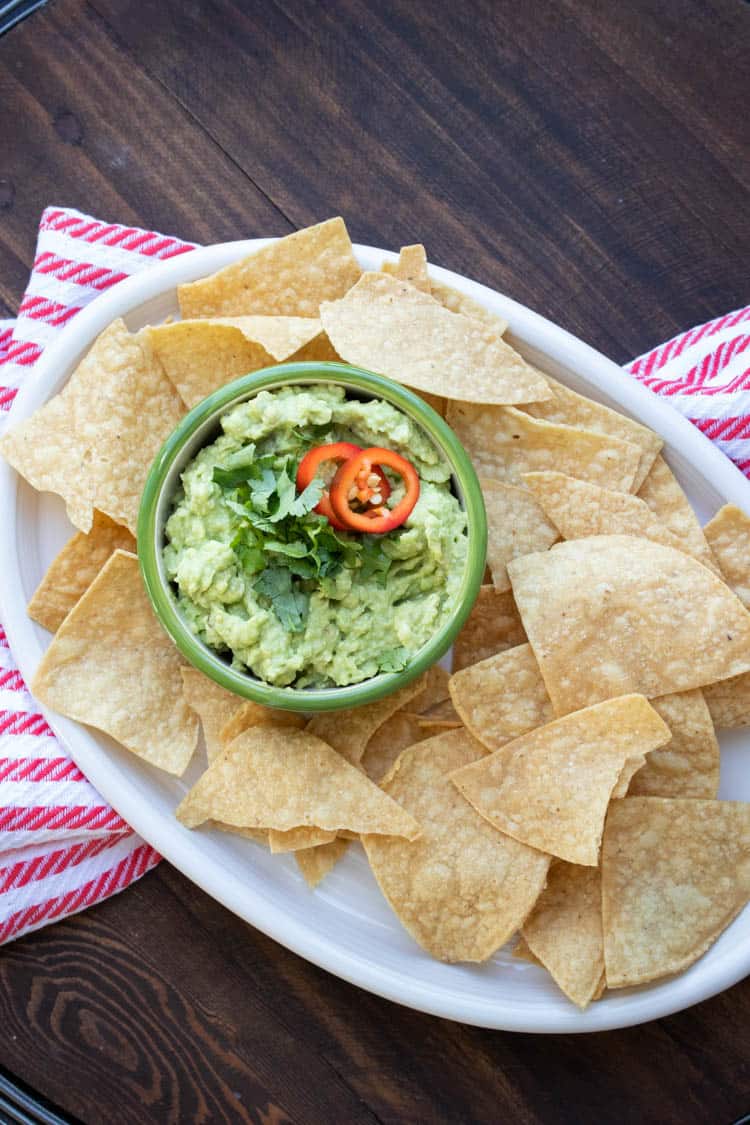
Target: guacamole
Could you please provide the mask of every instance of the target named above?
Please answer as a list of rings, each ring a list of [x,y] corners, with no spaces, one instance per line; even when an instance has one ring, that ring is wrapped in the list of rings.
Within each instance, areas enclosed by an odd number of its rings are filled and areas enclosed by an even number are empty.
[[[184,470],[166,527],[165,568],[174,588],[178,606],[192,631],[239,670],[247,670],[268,684],[319,687],[356,683],[384,671],[399,671],[440,627],[452,611],[465,568],[467,543],[465,515],[451,488],[449,466],[422,429],[397,408],[382,400],[347,398],[343,388],[316,384],[265,391],[229,411],[221,420],[221,435],[194,458]],[[383,535],[340,532],[314,510],[325,482],[316,480],[300,494],[294,482],[299,462],[312,447],[340,441],[388,448],[408,459],[419,475],[419,500],[402,526]],[[404,491],[399,476],[387,474],[393,490],[387,504],[392,508]]]

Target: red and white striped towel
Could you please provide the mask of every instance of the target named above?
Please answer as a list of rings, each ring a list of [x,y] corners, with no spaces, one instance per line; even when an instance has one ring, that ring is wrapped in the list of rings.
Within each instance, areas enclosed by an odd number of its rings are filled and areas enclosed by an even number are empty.
[[[159,858],[96,793],[48,727],[15,666],[5,633],[0,623],[0,944],[89,906],[126,887],[159,862]],[[101,222],[71,209],[49,208],[43,213],[31,279],[15,321],[0,321],[0,428],[24,379],[32,378],[35,361],[77,312],[107,288],[151,264],[193,250],[194,245],[153,232]],[[664,396],[723,449],[750,478],[750,306],[682,334],[630,363],[626,369],[654,392]]]

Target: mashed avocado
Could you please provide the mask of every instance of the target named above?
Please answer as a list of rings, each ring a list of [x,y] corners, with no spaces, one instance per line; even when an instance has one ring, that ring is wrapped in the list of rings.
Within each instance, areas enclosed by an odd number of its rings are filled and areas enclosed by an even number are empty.
[[[386,401],[347,399],[342,387],[299,386],[264,392],[232,409],[221,420],[222,434],[187,465],[166,526],[165,566],[176,588],[178,605],[193,632],[215,650],[231,658],[234,668],[247,670],[270,684],[319,687],[355,683],[383,671],[399,671],[445,622],[454,603],[465,568],[467,545],[465,515],[451,489],[449,467],[425,433],[403,413]],[[403,526],[382,536],[336,532],[312,509],[319,499],[319,481],[299,496],[294,484],[298,463],[310,448],[338,441],[350,441],[362,447],[385,446],[408,458],[420,476],[420,498]],[[400,478],[392,477],[391,507],[399,499]]]

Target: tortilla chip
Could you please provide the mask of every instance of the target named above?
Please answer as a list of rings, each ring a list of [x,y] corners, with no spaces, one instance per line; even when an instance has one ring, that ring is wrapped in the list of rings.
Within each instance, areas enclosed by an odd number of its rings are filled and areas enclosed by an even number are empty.
[[[349,840],[338,838],[331,843],[297,852],[295,856],[299,868],[309,887],[314,889],[322,880],[342,858],[349,846]]]
[[[95,508],[135,533],[138,510],[146,476],[160,447],[184,413],[184,405],[160,366],[145,335],[130,335],[122,319],[117,319],[101,334],[69,380],[63,392],[1,439],[0,452],[34,488],[58,493],[66,503],[69,519],[83,532],[91,531]]]
[[[628,761],[643,763],[645,754],[670,740],[670,730],[642,695],[628,695],[600,703],[530,731],[478,761],[452,774],[453,782],[474,808],[499,830],[528,845],[576,864],[596,866],[607,807],[622,770]]]
[[[666,546],[633,536],[612,535],[562,542],[546,552],[529,555],[508,564],[515,599],[556,713],[561,715],[615,695],[638,692],[651,697],[690,689],[750,670],[750,614],[725,583],[690,556]]]
[[[421,291],[429,294],[431,290],[431,285],[428,273],[426,255],[424,247],[421,243],[402,247],[397,262],[383,262],[381,267],[382,271],[410,284]]]
[[[607,985],[611,988],[635,986],[685,969],[703,954],[737,915],[750,898],[750,804],[724,801],[638,797],[612,803],[608,814],[602,852],[602,892],[604,945]]]
[[[287,359],[320,335],[321,327],[318,318],[271,316],[245,316],[243,317],[187,320],[148,329],[149,339],[167,374],[187,406],[191,408],[214,391],[235,379]]]
[[[263,724],[298,729],[303,729],[308,721],[307,716],[297,713],[279,709],[266,707],[251,701],[245,701],[240,703],[222,725],[219,731],[219,748],[223,749],[239,734],[253,726]]]
[[[456,710],[471,733],[491,753],[531,730],[551,722],[554,716],[550,699],[530,645],[523,644],[492,656],[455,673],[451,678],[450,691]]]
[[[134,553],[136,549],[135,539],[129,531],[98,511],[94,511],[92,528],[88,533],[78,532],[66,544],[51,563],[28,606],[28,615],[51,632],[55,632],[71,609],[88,588],[113,552],[118,548]]]
[[[712,558],[712,569],[719,573],[702,528],[682,488],[661,454],[656,460],[638,491],[638,495],[656,515],[660,523],[679,540],[684,551],[705,562],[706,555]]]
[[[447,698],[419,714],[416,716],[423,721],[435,721],[446,720],[461,722],[458,715],[449,696]],[[450,676],[447,676],[446,685],[446,690],[449,690]]]
[[[321,332],[308,343],[304,345],[295,353],[289,357],[287,362],[341,362],[341,358],[333,347],[325,332]]]
[[[462,292],[440,282],[430,277],[431,291],[431,296],[451,312],[458,313],[481,322],[483,326],[495,336],[502,337],[507,330],[508,324],[506,320]]]
[[[336,840],[336,833],[315,827],[302,826],[285,831],[269,829],[268,834],[268,839],[270,850],[273,854],[304,851],[329,844]]]
[[[73,719],[106,732],[139,757],[171,774],[182,775],[191,758],[198,740],[198,720],[183,698],[181,674],[182,658],[155,618],[143,586],[136,556],[118,549],[60,626],[36,671],[31,690],[42,703]]]
[[[418,716],[399,710],[384,722],[368,741],[360,763],[363,770],[374,782],[379,783],[388,773],[403,750],[428,737],[431,732],[425,732],[420,725]]]
[[[539,419],[621,439],[637,446],[640,450],[640,457],[632,487],[633,491],[637,491],[649,472],[663,444],[661,437],[643,425],[624,415],[572,390],[545,373],[545,378],[552,393],[551,397],[543,402],[530,404],[521,408],[526,412]]]
[[[206,278],[179,286],[178,296],[182,318],[257,315],[316,317],[322,301],[336,299],[344,295],[361,275],[343,218],[337,217],[289,235]]]
[[[452,666],[454,672],[502,651],[526,642],[527,638],[511,591],[499,592],[492,586],[486,585],[481,587],[477,598],[467,620],[454,641]]]
[[[550,973],[563,992],[582,1009],[590,1003],[599,989],[604,969],[601,892],[601,874],[599,869],[557,862],[550,867],[546,887],[523,926],[522,935],[529,950]]]
[[[524,474],[524,484],[532,493],[547,516],[557,528],[564,539],[577,539],[597,535],[622,534],[640,536],[691,554],[715,573],[720,573],[705,540],[700,544],[686,541],[677,537],[665,527],[642,499],[626,493],[604,489],[597,485],[557,472],[549,471]]]
[[[627,491],[631,489],[640,458],[639,447],[615,437],[539,420],[516,409],[475,405],[469,402],[451,402],[448,409],[447,419],[471,457],[479,474],[510,484],[523,485],[523,473],[553,469],[581,478],[611,489]]]
[[[545,516],[544,510],[529,491],[485,477],[481,481],[488,525],[487,561],[491,569],[495,588],[502,591],[511,589],[506,564],[510,559],[536,551],[546,550],[559,538],[557,529]]]
[[[434,957],[444,961],[486,961],[522,924],[544,886],[550,858],[495,831],[464,801],[448,779],[451,772],[474,761],[482,752],[466,731],[456,731],[434,737],[405,751],[382,787],[422,824],[422,836],[414,843],[365,835],[362,840],[371,868],[387,900],[411,936]]]
[[[404,703],[412,713],[421,714],[431,710],[449,699],[449,687],[450,673],[439,664],[435,664],[426,671],[420,681],[421,685],[419,692]]]
[[[264,829],[246,829],[234,827],[215,820],[207,820],[206,826],[253,841],[269,848],[269,832]]]
[[[338,711],[316,714],[308,723],[305,729],[310,734],[326,742],[353,766],[359,764],[369,741],[377,730],[392,715],[407,703],[417,697],[426,685],[425,677],[421,676],[383,699],[344,712]]]
[[[284,831],[302,827],[316,827],[331,832],[341,829],[418,837],[420,829],[416,821],[377,787],[357,768],[352,766],[328,745],[308,732],[264,726],[255,726],[241,733],[210,766],[182,801],[175,815],[188,827],[196,827],[209,818],[241,828],[266,828]]]
[[[703,687],[703,694],[714,725],[717,729],[732,729],[750,725],[750,672],[738,675]]]
[[[750,607],[750,518],[740,509],[734,505],[727,504],[721,508],[703,530],[715,558],[725,579],[746,607]]]
[[[188,705],[199,717],[203,732],[209,764],[221,753],[224,744],[221,738],[221,730],[243,705],[244,701],[240,697],[225,689],[195,668],[185,666],[181,670],[184,697]]]
[[[696,798],[716,798],[719,782],[720,752],[711,715],[701,691],[697,690],[662,696],[651,701],[652,705],[670,729],[672,737],[669,743],[649,754],[645,766],[636,773],[627,791],[629,795]]]
[[[519,936],[512,952],[512,957],[543,968],[542,962],[533,954],[522,935]]]
[[[472,402],[514,403],[527,402],[547,396],[549,392],[544,379],[530,368],[521,357],[478,321],[449,311],[430,296],[385,274],[372,272],[364,274],[358,283],[340,301],[324,303],[319,310],[323,326],[337,351],[346,361],[377,372],[414,388],[451,398],[459,397]]]

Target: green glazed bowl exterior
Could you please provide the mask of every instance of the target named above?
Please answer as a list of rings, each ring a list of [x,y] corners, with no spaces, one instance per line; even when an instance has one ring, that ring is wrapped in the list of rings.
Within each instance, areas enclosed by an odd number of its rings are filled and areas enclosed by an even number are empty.
[[[419,397],[389,379],[349,365],[330,362],[298,362],[263,369],[227,384],[198,404],[183,419],[161,449],[149,473],[140,506],[137,532],[138,554],[144,583],[157,617],[182,654],[195,667],[230,692],[263,705],[298,712],[318,712],[353,707],[378,700],[411,681],[440,659],[447,651],[468,616],[479,591],[485,568],[487,533],[486,515],[480,485],[467,453],[445,421]],[[445,625],[416,653],[405,669],[397,673],[384,673],[350,686],[315,689],[273,686],[247,673],[237,671],[193,634],[180,613],[163,567],[164,528],[181,472],[200,449],[216,438],[220,417],[235,406],[262,391],[286,386],[318,383],[335,384],[358,394],[388,401],[419,424],[445,456],[452,469],[455,489],[467,515],[468,548],[466,568],[453,611]]]

